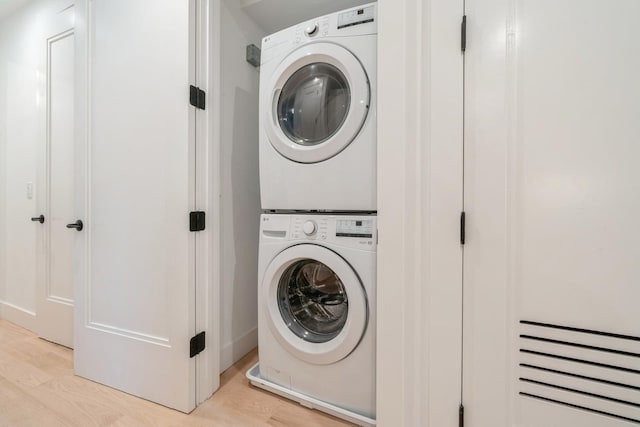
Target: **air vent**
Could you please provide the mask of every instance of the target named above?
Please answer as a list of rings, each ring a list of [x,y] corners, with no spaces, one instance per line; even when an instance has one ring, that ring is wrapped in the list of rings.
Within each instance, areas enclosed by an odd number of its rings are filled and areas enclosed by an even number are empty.
[[[524,320],[520,322],[519,394],[525,397],[560,405],[576,410],[581,410],[633,423],[640,424],[640,337],[560,325]]]

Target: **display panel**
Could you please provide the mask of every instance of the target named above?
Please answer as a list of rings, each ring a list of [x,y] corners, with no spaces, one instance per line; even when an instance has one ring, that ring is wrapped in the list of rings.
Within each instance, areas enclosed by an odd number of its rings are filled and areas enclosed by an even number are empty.
[[[348,237],[373,238],[373,222],[370,220],[338,220],[336,224],[336,237]]]

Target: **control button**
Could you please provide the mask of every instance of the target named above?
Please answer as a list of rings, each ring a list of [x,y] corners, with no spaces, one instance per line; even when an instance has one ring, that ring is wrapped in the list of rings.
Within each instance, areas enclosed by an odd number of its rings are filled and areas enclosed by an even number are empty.
[[[310,37],[314,36],[317,34],[318,30],[319,29],[317,24],[315,24],[310,26],[305,29],[305,34]]]
[[[303,228],[303,232],[308,236],[309,236],[313,235],[316,231],[317,227],[316,228],[316,223],[313,221],[309,220],[304,223]]]

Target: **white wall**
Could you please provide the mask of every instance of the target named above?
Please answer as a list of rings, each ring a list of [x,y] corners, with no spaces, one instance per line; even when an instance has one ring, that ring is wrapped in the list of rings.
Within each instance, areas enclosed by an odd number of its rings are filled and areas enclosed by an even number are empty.
[[[236,0],[222,0],[220,7],[220,45],[219,72],[221,77],[218,103],[220,117],[219,132],[213,134],[221,143],[220,149],[221,219],[220,239],[221,263],[220,294],[221,302],[221,370],[228,368],[231,364],[257,345],[257,263],[260,207],[258,165],[258,93],[259,71],[245,61],[246,44],[261,45],[261,38],[266,35],[240,8]]]
[[[40,144],[44,144],[45,108],[45,77],[46,49],[45,39],[46,15],[55,2],[42,0],[32,2],[0,21],[0,154],[0,267],[0,316],[30,329],[34,329],[36,301],[36,243],[38,223],[31,223],[30,217],[39,215],[36,208],[37,191],[35,187],[37,175],[37,151]],[[35,186],[33,199],[27,199],[26,186],[29,181]]]
[[[31,0],[3,0],[0,3],[0,22],[6,17],[14,13],[18,9],[23,6]]]
[[[289,0],[239,0],[244,12],[268,33],[274,33],[295,24],[341,10],[346,9],[368,3],[374,2],[377,0],[315,0],[311,1]]]

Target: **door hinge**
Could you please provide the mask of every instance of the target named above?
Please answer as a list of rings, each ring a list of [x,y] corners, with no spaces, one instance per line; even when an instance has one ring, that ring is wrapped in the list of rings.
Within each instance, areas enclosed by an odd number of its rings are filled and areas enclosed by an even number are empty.
[[[466,49],[466,39],[467,37],[466,32],[467,34],[466,27],[466,15],[463,15],[461,25],[461,51],[464,53]]]
[[[464,427],[464,406],[461,404],[460,403],[459,410],[459,427]]]
[[[466,232],[466,215],[464,211],[462,211],[460,217],[460,242],[463,246],[465,244]]]
[[[193,232],[205,230],[206,222],[206,217],[204,211],[194,211],[190,212],[189,231]]]
[[[205,331],[199,333],[190,339],[190,358],[194,357],[205,349]]]
[[[204,91],[197,87],[190,85],[190,104],[196,108],[204,110],[205,108],[205,102],[206,96]]]

